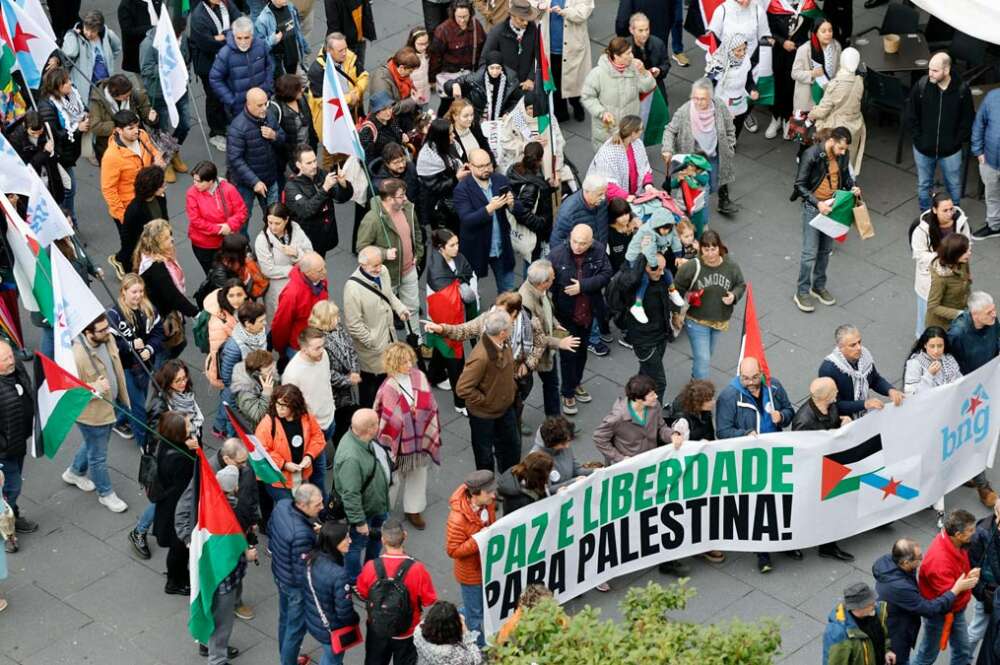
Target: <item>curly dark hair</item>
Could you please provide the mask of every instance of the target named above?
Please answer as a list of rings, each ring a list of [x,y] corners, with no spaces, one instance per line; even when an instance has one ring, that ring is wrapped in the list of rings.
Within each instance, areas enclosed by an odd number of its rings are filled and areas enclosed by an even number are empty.
[[[292,384],[284,384],[274,389],[268,409],[267,413],[271,416],[272,420],[279,420],[276,409],[278,401],[282,401],[290,411],[291,419],[299,419],[308,413],[304,397],[298,387]]]
[[[141,201],[145,201],[153,198],[158,190],[163,186],[165,179],[164,171],[161,167],[153,165],[141,169],[137,174],[134,183],[135,198]]]
[[[226,267],[229,271],[238,275],[241,273],[246,262],[249,249],[249,240],[241,233],[234,233],[224,237],[220,247],[215,256],[215,262]]]
[[[572,424],[565,418],[561,416],[547,417],[542,424],[539,431],[539,435],[546,447],[551,448],[557,445],[568,443],[573,439],[575,432]]]
[[[716,391],[714,386],[710,381],[702,379],[695,379],[690,381],[683,387],[679,397],[681,406],[685,413],[695,414],[700,413],[703,405],[715,397]]]
[[[456,606],[451,602],[439,600],[424,612],[421,628],[422,634],[427,642],[438,645],[460,644],[462,640],[462,622]]]
[[[288,103],[295,100],[304,89],[303,79],[294,74],[286,74],[279,77],[275,82],[275,90],[274,97],[279,101]]]

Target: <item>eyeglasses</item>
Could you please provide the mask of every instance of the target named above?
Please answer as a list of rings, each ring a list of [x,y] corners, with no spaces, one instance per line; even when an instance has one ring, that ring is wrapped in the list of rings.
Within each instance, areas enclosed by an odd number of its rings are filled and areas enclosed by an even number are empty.
[[[290,406],[287,402],[277,401],[279,402],[275,402],[276,406],[284,408],[289,408]]]
[[[477,164],[471,164],[470,162],[470,167],[479,169],[491,167],[493,163]]]

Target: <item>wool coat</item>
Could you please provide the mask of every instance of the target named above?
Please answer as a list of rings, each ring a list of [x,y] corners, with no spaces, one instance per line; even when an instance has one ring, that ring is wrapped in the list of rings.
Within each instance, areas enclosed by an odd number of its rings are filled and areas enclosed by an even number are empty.
[[[563,10],[563,42],[561,54],[562,63],[560,93],[563,98],[575,98],[581,96],[585,78],[590,70],[592,59],[588,20],[594,10],[595,5],[594,0],[566,0]],[[550,33],[550,14],[546,12],[541,19],[542,35],[548,40]]]
[[[591,117],[592,144],[596,152],[616,129],[624,115],[641,115],[640,94],[651,91],[656,85],[656,81],[648,71],[638,72],[631,66],[619,73],[614,69],[606,54],[602,54],[596,66],[586,75],[581,92],[581,102]],[[614,119],[612,126],[607,128],[600,118],[604,112],[610,112]]]
[[[718,183],[719,187],[732,183],[735,179],[735,150],[736,140],[734,120],[727,108],[716,104],[716,129],[718,137],[717,153],[719,158],[719,166]],[[664,130],[661,150],[665,153],[678,154],[699,152],[690,121],[690,106],[692,102],[689,100],[680,106],[674,113],[669,123]]]

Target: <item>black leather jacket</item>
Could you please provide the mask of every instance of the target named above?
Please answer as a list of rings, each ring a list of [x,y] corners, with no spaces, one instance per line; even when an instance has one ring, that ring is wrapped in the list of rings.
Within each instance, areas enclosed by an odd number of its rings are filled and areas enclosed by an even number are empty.
[[[823,144],[818,144],[810,147],[801,156],[791,201],[801,198],[816,207],[818,203],[814,193],[828,173],[828,158]],[[839,190],[851,190],[855,184],[849,168],[849,151],[837,158],[840,174]]]

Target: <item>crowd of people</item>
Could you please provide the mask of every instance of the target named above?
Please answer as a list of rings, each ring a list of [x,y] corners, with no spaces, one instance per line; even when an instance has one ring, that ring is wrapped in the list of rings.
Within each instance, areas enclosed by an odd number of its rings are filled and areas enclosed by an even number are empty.
[[[802,199],[802,251],[794,303],[804,314],[837,303],[826,282],[833,239],[809,222],[830,212],[837,191],[859,194],[866,133],[861,104],[866,79],[858,51],[851,47],[851,2],[825,1],[826,19],[801,12],[803,1],[724,0],[708,26],[719,45],[664,127],[651,127],[650,94],[666,95],[670,68],[694,66],[684,54],[681,0],[620,0],[612,39],[591,68],[590,0],[422,0],[424,19],[384,63],[365,61],[377,28],[369,0],[325,0],[326,32],[319,50],[310,49],[318,11],[311,0],[201,0],[171,21],[204,92],[203,130],[213,158],[188,166],[181,154],[199,115],[191,91],[178,101],[175,123],[160,85],[155,23],[163,0],[120,0],[121,38],[97,9],[52,11],[60,48],[50,55],[29,109],[6,118],[2,133],[26,164],[34,168],[76,229],[106,222],[77,217],[78,160],[99,168],[101,193],[121,244],[106,260],[120,286],[113,305],[73,342],[76,375],[96,393],[76,423],[82,442],[61,478],[117,514],[128,510],[107,469],[110,438],[131,439],[155,470],[142,478],[149,501],[127,536],[137,557],[152,558],[151,535],[166,554],[165,594],[188,595],[196,449],[204,449],[250,545],[213,597],[214,633],[199,649],[211,665],[228,664],[240,651],[228,643],[234,619],[255,617],[241,592],[248,561],[269,561],[277,588],[279,663],[307,663],[300,651],[306,631],[323,646],[322,665],[340,663],[358,624],[366,624],[365,663],[476,664],[486,643],[478,533],[504,515],[564,490],[600,464],[580,464],[573,452],[579,409],[611,408],[591,436],[606,466],[663,446],[781,431],[834,429],[914,393],[956,381],[1000,355],[1000,327],[991,295],[971,289],[971,243],[1000,235],[1000,90],[989,93],[978,111],[946,52],[936,53],[909,95],[906,123],[913,140],[919,210],[909,234],[915,266],[916,338],[906,361],[902,391],[880,374],[857,326],[839,325],[803,404],[796,408],[777,377],[762,391],[762,366],[750,356],[721,390],[710,381],[714,351],[746,293],[747,278],[713,218],[741,212],[731,195],[740,134],[758,131],[754,110],[762,100],[752,70],[761,48],[772,49],[775,83],[765,138],[801,141],[791,200]],[[942,498],[934,504],[942,530],[922,557],[920,544],[904,537],[873,568],[877,590],[854,584],[830,616],[823,663],[904,663],[925,627],[914,662],[931,663],[946,632],[956,665],[964,665],[984,632],[1000,567],[987,553],[997,530],[962,510],[947,512]],[[449,496],[444,549],[453,562],[463,608],[438,598],[430,572],[406,549],[407,529],[427,529],[428,484],[447,451],[438,404],[449,393],[455,412],[467,418],[475,465]],[[0,461],[3,480],[0,525],[7,555],[39,528],[17,505],[34,414],[34,384],[13,344],[0,341]],[[340,79],[364,156],[329,155],[323,147],[323,80],[329,67]],[[637,370],[611,405],[596,405],[584,379],[588,356],[607,356],[616,340]],[[960,206],[960,146],[970,142],[987,194],[986,221],[975,231]],[[668,403],[665,350],[684,335],[691,347],[692,374]],[[561,124],[588,120],[594,155],[587,165],[568,161]],[[283,476],[269,485],[255,479],[238,427],[254,435]],[[54,242],[85,281],[106,278],[78,242]],[[327,254],[341,246],[336,262],[357,258],[352,274],[334,291],[327,277]],[[538,375],[545,421],[536,429],[522,417]],[[185,271],[177,257],[177,234],[186,234],[201,274]],[[983,472],[970,480],[984,506],[994,509],[998,497]],[[170,222],[168,187],[186,187],[184,215]],[[55,341],[51,324],[35,313],[42,353],[52,357]],[[338,204],[354,209],[349,245],[338,234]],[[833,541],[819,547],[818,556],[854,561]],[[659,145],[666,177],[659,183],[647,149]],[[204,372],[213,394],[195,395],[191,373]],[[664,575],[689,576],[684,560],[659,565]],[[543,57],[551,64],[552,98],[540,88]],[[548,590],[529,586],[520,602],[527,608]],[[803,116],[816,130],[804,138],[793,131]],[[758,572],[774,570],[771,554],[759,553]],[[498,296],[489,303],[483,281],[491,274]],[[700,556],[719,564],[726,553],[711,550]],[[946,188],[931,192],[938,165]],[[23,215],[26,197],[7,195]],[[963,620],[972,593],[976,617]],[[520,611],[496,639],[509,637]]]

